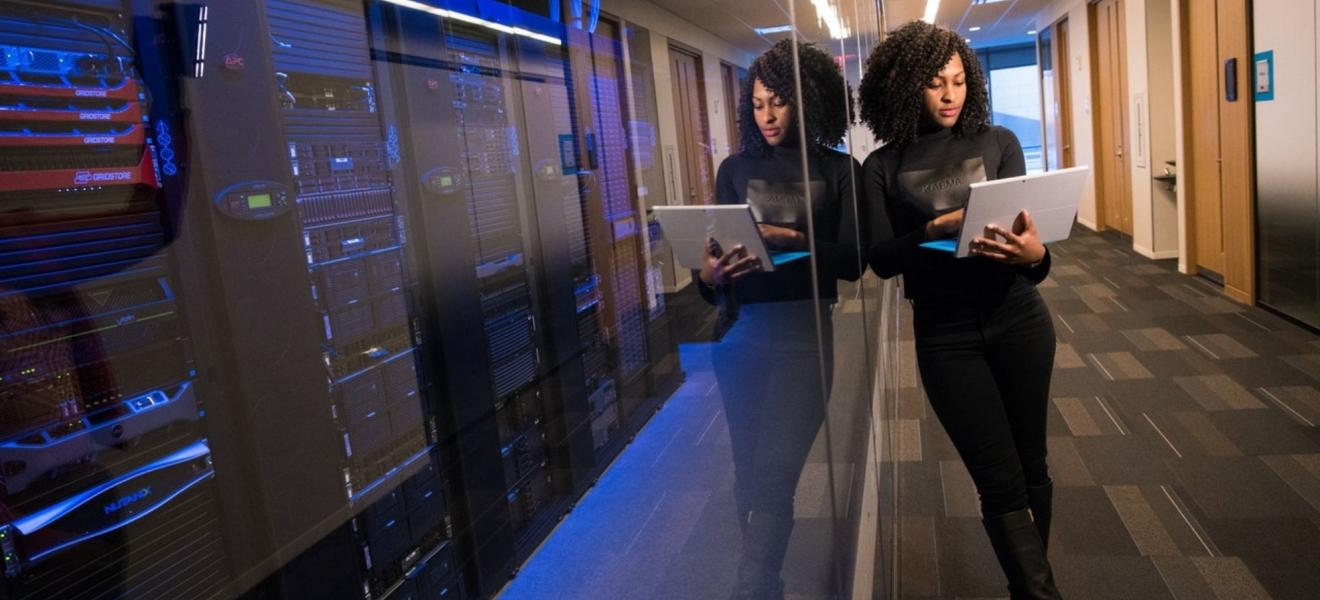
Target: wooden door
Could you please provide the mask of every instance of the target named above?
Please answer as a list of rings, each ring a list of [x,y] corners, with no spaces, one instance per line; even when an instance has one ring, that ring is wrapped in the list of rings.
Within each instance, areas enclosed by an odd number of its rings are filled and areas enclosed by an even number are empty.
[[[1097,91],[1093,114],[1096,131],[1096,162],[1100,204],[1097,213],[1101,228],[1112,228],[1131,236],[1132,231],[1132,215],[1128,142],[1126,63],[1126,49],[1122,0],[1103,0],[1092,5],[1093,88]]]
[[[1069,46],[1068,21],[1066,17],[1054,26],[1055,32],[1054,40],[1055,62],[1056,100],[1059,104],[1058,125],[1060,129],[1061,159],[1063,168],[1076,166],[1073,144],[1072,110],[1071,103],[1071,56]]]
[[[698,204],[710,204],[714,202],[714,185],[709,144],[709,130],[700,57],[684,49],[670,46],[671,81],[673,92],[676,124],[678,128],[678,158],[682,175],[678,192],[680,203],[687,205]]]
[[[1217,5],[1217,41],[1218,55],[1215,64],[1220,66],[1220,85],[1217,91],[1219,140],[1219,257],[1226,293],[1238,302],[1254,302],[1255,277],[1254,136],[1253,130],[1254,102],[1252,80],[1253,55],[1250,33],[1250,3],[1246,0],[1218,0]],[[1228,83],[1222,71],[1231,59],[1235,66],[1236,100],[1228,101]]]
[[[1198,2],[1184,2],[1183,21],[1187,27],[1185,62],[1189,86],[1186,137],[1186,166],[1183,170],[1183,177],[1188,183],[1187,194],[1193,238],[1190,254],[1199,271],[1208,270],[1221,276],[1224,271],[1224,256],[1222,214],[1219,99],[1220,95],[1220,69],[1217,36],[1216,11]]]

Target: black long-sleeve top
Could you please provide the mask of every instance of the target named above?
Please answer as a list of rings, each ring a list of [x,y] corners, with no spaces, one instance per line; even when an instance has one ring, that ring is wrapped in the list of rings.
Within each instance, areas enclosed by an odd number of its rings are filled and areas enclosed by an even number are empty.
[[[953,253],[922,248],[926,223],[940,215],[965,207],[973,182],[1025,175],[1025,160],[1019,141],[1009,129],[995,126],[965,137],[954,136],[951,129],[943,128],[923,135],[904,147],[885,146],[871,153],[863,167],[869,237],[867,264],[882,278],[904,275],[905,296],[914,300],[973,300],[997,296],[1007,290],[1019,274],[1035,285],[1043,280],[1049,272],[1050,260],[1048,249],[1041,263],[1033,267],[1014,267],[982,257],[956,258]]]
[[[837,298],[837,279],[856,281],[864,268],[858,251],[856,214],[853,181],[861,172],[856,160],[845,154],[824,147],[808,151],[808,163],[819,292],[822,299]],[[806,197],[801,164],[801,149],[797,144],[788,143],[773,147],[770,156],[739,154],[728,157],[721,163],[717,173],[715,201],[719,204],[749,204],[757,222],[788,227],[807,234]],[[811,259],[803,258],[777,266],[773,272],[753,273],[732,284],[733,294],[741,304],[812,299]],[[693,272],[700,292],[708,302],[716,303],[713,290],[701,281],[698,272]]]

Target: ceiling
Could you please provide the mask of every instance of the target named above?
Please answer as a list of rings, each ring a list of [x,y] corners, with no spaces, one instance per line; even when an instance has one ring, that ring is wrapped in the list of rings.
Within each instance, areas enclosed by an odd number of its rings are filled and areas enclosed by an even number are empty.
[[[795,1],[799,32],[809,41],[829,42],[829,30],[819,23],[811,0],[649,0],[655,4],[699,26],[753,56],[767,49],[775,42],[788,37],[789,33],[757,34],[754,29],[790,24],[789,3]],[[961,32],[976,48],[1034,42],[1034,36],[1027,33],[1035,28],[1036,13],[1055,0],[992,0],[988,3],[976,4],[977,0],[941,0],[935,24]],[[874,43],[878,22],[876,0],[828,0],[839,12],[854,37],[861,35],[864,48]],[[891,30],[923,16],[927,0],[878,0],[886,12],[886,24]],[[980,31],[972,32],[971,27],[980,27]]]

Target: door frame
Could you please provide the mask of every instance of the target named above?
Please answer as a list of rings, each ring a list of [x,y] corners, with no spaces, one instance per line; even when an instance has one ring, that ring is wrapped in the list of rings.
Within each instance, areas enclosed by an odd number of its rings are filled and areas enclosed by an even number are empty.
[[[710,122],[703,56],[701,52],[671,39],[668,43],[669,54],[667,58],[672,65],[675,54],[680,54],[693,59],[695,67],[694,79],[696,84],[695,91],[698,114],[692,116],[699,120],[696,133],[692,131],[692,127],[683,127],[680,119],[675,119],[680,129],[679,145],[684,139],[683,131],[694,135],[691,149],[695,152],[690,164],[685,164],[680,167],[680,184],[686,184],[683,189],[676,190],[681,204],[694,204],[682,194],[690,194],[688,187],[695,185],[699,192],[704,191],[710,203],[714,203],[715,185],[715,175],[712,157],[709,151],[710,137]],[[681,101],[680,94],[674,93],[674,107],[677,111]],[[678,85],[678,75],[671,70],[671,85]],[[698,193],[695,204],[703,204],[705,199]],[[691,166],[704,166],[704,169],[688,168]],[[679,157],[679,161],[685,163],[689,162]]]
[[[1042,64],[1042,45],[1041,41],[1047,32],[1050,37],[1050,46],[1048,50],[1054,76],[1052,88],[1054,98],[1059,108],[1055,126],[1058,130],[1058,147],[1059,164],[1048,164],[1050,153],[1047,146],[1043,151],[1047,170],[1055,170],[1072,167],[1076,164],[1073,142],[1074,135],[1072,118],[1071,63],[1068,42],[1068,16],[1064,15],[1037,34],[1038,65]],[[1040,75],[1040,90],[1042,113],[1042,129],[1046,129],[1048,122],[1046,115],[1051,108],[1045,101],[1045,82],[1042,69]],[[1047,129],[1042,137],[1046,145],[1052,140]]]
[[[1127,102],[1128,93],[1125,42],[1125,0],[1114,0],[1119,52],[1101,53],[1098,11],[1103,0],[1094,0],[1087,5],[1091,71],[1090,75],[1093,95],[1091,116],[1093,129],[1094,164],[1096,187],[1096,230],[1114,229],[1126,235],[1132,235],[1132,211],[1130,153],[1123,151],[1128,147],[1130,127]],[[1103,92],[1115,84],[1119,86],[1116,94],[1124,100],[1110,110],[1120,111],[1106,123],[1104,106],[1111,104]],[[1119,60],[1117,82],[1101,73],[1102,54]],[[1119,223],[1114,224],[1107,214],[1115,201],[1119,204]],[[1106,148],[1104,142],[1107,130],[1114,147]],[[1106,166],[1106,161],[1113,161],[1113,166]],[[1109,180],[1113,177],[1117,177],[1117,184]],[[1115,124],[1120,130],[1113,131]]]

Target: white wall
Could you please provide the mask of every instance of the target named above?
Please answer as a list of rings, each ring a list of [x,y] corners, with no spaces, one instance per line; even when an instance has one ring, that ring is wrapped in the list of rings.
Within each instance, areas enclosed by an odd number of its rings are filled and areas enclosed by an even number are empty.
[[[1091,109],[1089,27],[1086,0],[1059,0],[1042,9],[1037,18],[1037,31],[1050,26],[1064,17],[1068,18],[1069,69],[1072,117],[1073,148],[1075,164],[1094,167],[1094,147]],[[1096,193],[1094,172],[1092,172],[1079,207],[1078,222],[1092,229],[1096,229]]]
[[[1175,0],[1153,0],[1146,3],[1146,18],[1148,70],[1149,153],[1150,165],[1149,176],[1164,174],[1166,168],[1177,171],[1165,163],[1176,158],[1176,119],[1174,91],[1176,87],[1175,66],[1178,57],[1173,16],[1177,9]],[[1149,256],[1155,258],[1174,258],[1179,255],[1178,216],[1176,194],[1163,184],[1155,184],[1152,179],[1151,212],[1153,229]]]

